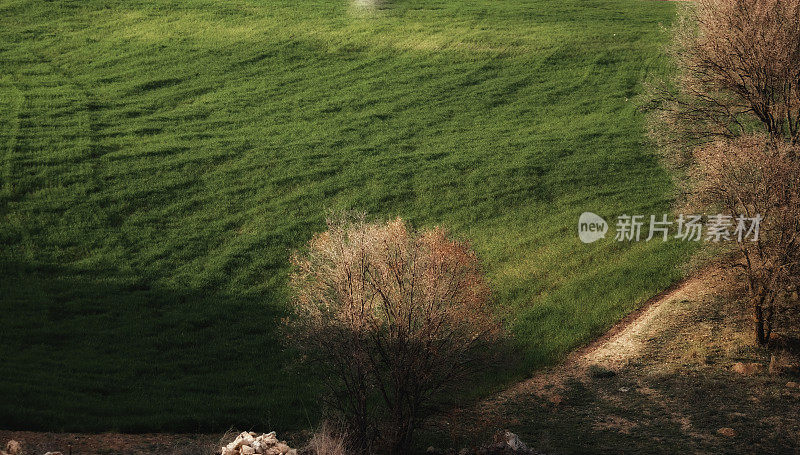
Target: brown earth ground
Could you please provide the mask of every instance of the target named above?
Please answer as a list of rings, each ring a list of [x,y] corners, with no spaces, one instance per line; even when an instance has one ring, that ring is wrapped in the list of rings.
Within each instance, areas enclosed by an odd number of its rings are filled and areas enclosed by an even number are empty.
[[[473,443],[504,427],[516,433],[531,447],[548,454],[599,453],[653,454],[658,453],[760,453],[781,454],[800,453],[800,390],[797,377],[789,374],[768,374],[771,352],[754,346],[750,320],[741,299],[741,290],[731,288],[729,273],[717,268],[709,268],[654,299],[590,345],[574,352],[563,362],[487,400],[474,409],[455,411],[445,423],[454,442]],[[731,372],[732,365],[739,363],[756,364],[762,371],[748,375]]]
[[[200,435],[159,433],[147,434],[124,434],[114,433],[92,434],[64,433],[52,433],[21,431],[8,431],[0,430],[0,448],[5,447],[6,442],[11,439],[21,442],[24,455],[42,455],[50,451],[59,451],[64,455],[100,455],[123,454],[129,455],[160,454],[183,455],[212,455],[219,446],[223,435]],[[231,433],[231,437],[224,441],[231,440],[236,436]]]
[[[786,374],[769,374],[766,370],[771,356],[767,350],[754,347],[748,318],[740,300],[741,290],[731,289],[725,272],[712,267],[655,298],[590,345],[572,353],[563,363],[541,372],[473,408],[456,410],[436,423],[430,438],[449,441],[452,447],[484,443],[499,429],[507,428],[516,433],[533,448],[549,454],[590,453],[800,453],[800,379]],[[70,434],[0,431],[0,445],[12,438],[21,442],[26,453],[39,455],[56,449],[67,455],[123,454],[212,454],[225,435],[146,434],[140,435],[104,434]],[[732,372],[731,367],[737,362],[761,364],[765,370],[748,376]]]

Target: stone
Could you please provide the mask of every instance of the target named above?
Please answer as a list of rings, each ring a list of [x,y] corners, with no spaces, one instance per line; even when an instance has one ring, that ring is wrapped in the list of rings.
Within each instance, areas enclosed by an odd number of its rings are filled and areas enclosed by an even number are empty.
[[[259,437],[262,442],[266,444],[273,445],[277,443],[279,441],[274,433],[269,433],[271,434],[266,434]]]
[[[254,442],[254,438],[247,432],[242,432],[232,443],[228,444],[227,448],[237,450],[244,445],[250,445]]]
[[[796,382],[791,381],[786,383],[786,387],[791,388],[798,388],[800,385]]]
[[[527,451],[529,450],[526,444],[522,442],[522,440],[515,434],[507,430],[505,432],[505,441],[508,446],[515,451]]]
[[[259,435],[254,432],[242,432],[231,442],[219,450],[220,455],[297,455],[297,451],[288,446],[284,441],[278,441],[275,431],[269,433]]]
[[[759,363],[747,363],[737,362],[731,367],[731,371],[739,374],[746,375],[752,375],[763,371],[764,365]]]
[[[278,440],[274,431],[270,433],[261,435],[254,440],[258,442],[265,448],[269,447],[278,443]]]
[[[733,429],[729,427],[722,427],[717,430],[717,434],[727,437],[735,437],[738,433]]]
[[[14,440],[9,440],[5,446],[5,450],[8,454],[9,455],[19,455],[21,452],[21,445],[18,441]]]

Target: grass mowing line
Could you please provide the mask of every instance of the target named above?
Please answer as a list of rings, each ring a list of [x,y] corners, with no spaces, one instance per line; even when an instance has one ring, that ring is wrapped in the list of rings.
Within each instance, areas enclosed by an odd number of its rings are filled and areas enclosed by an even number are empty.
[[[103,125],[99,122],[97,111],[102,108],[101,104],[88,88],[81,84],[77,78],[66,69],[45,54],[34,51],[36,57],[64,79],[65,86],[74,87],[74,93],[81,95],[75,104],[81,107],[80,111],[86,119],[85,129],[86,137],[89,142],[86,148],[86,159],[89,163],[89,173],[92,184],[86,191],[91,192],[96,192],[100,189],[103,157],[103,152],[98,140],[103,136]],[[94,211],[96,215],[102,212],[102,205],[94,203]]]

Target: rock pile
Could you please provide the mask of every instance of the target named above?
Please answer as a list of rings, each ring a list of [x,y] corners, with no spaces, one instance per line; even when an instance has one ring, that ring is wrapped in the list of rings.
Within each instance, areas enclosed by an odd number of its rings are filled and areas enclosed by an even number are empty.
[[[4,450],[0,450],[0,455],[19,455],[21,452],[21,444],[14,440],[9,440],[6,445]]]
[[[220,449],[219,454],[224,455],[297,455],[297,450],[289,447],[285,441],[279,441],[274,431],[269,433],[260,435],[260,436],[253,432],[243,432],[236,437],[236,439]]]

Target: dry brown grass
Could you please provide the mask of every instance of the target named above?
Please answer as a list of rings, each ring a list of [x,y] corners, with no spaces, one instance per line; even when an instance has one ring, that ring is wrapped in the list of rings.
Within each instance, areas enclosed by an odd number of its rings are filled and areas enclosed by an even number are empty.
[[[312,437],[302,452],[308,455],[347,455],[346,437],[343,429],[334,430],[330,423],[325,422],[321,427]]]

